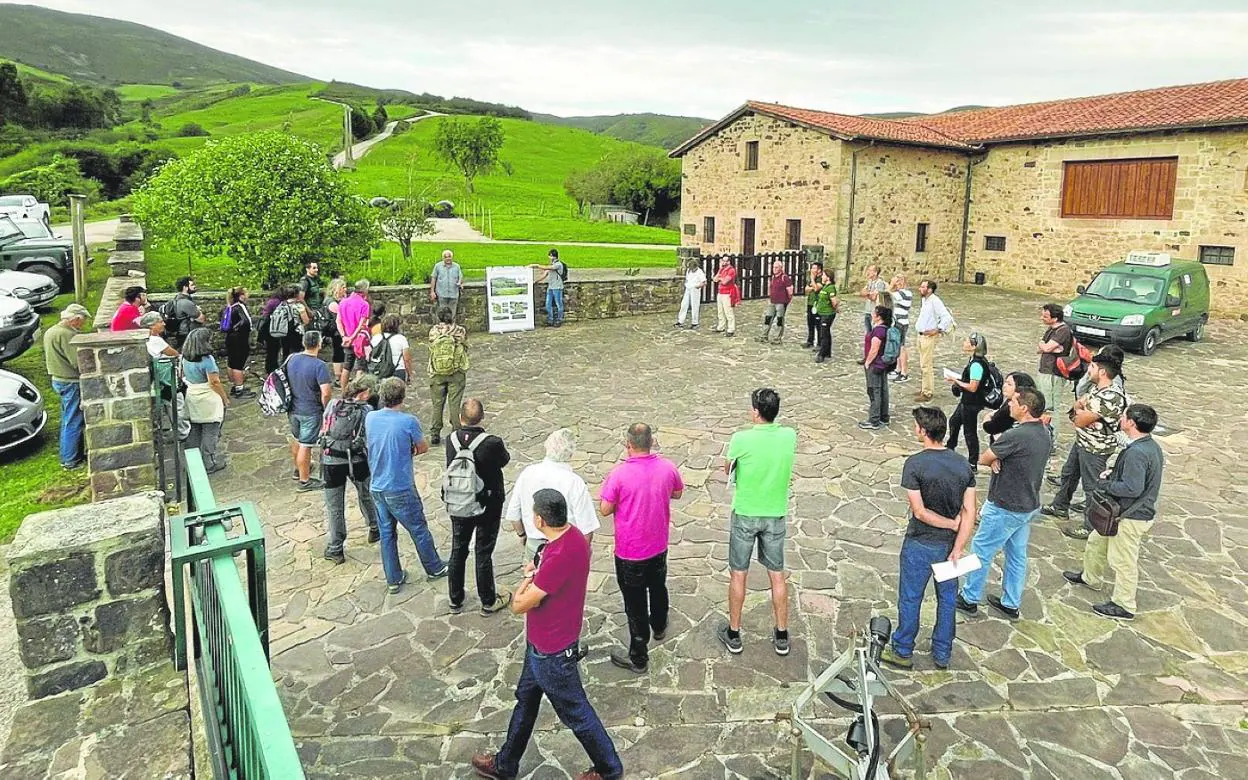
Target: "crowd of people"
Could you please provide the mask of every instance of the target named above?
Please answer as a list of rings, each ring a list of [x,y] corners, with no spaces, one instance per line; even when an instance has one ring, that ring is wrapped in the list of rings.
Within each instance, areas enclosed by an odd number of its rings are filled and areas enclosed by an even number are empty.
[[[350,483],[390,592],[398,593],[410,578],[397,544],[400,525],[410,536],[426,580],[446,579],[451,614],[467,609],[466,568],[472,552],[479,613],[488,617],[509,609],[525,618],[527,642],[515,709],[500,750],[475,756],[471,764],[482,778],[515,778],[544,695],[584,747],[594,765],[581,778],[619,778],[624,770],[610,736],[587,698],[576,663],[588,652],[580,640],[592,545],[603,518],[612,517],[615,573],[627,622],[627,644],[609,652],[610,663],[638,675],[648,673],[652,644],[664,641],[669,628],[668,555],[672,504],[686,488],[678,467],[657,453],[652,426],[638,421],[621,433],[622,460],[607,475],[595,500],[588,484],[571,466],[577,443],[571,431],[559,428],[545,439],[543,460],[524,466],[508,491],[503,471],[513,459],[503,439],[487,430],[485,402],[466,395],[468,332],[455,321],[463,274],[447,255],[429,288],[438,319],[427,335],[431,409],[425,424],[402,408],[415,373],[410,340],[401,333],[402,320],[371,300],[368,281],[334,278],[322,288],[317,263],[309,264],[299,282],[279,288],[252,320],[246,288],[231,288],[222,317],[229,387],[223,382],[193,279],[179,279],[175,298],[153,311],[142,288],[129,288],[112,326],[145,329],[162,400],[180,424],[174,433],[199,450],[210,473],[228,467],[221,444],[224,410],[232,401],[256,395],[244,383],[253,329],[265,347],[266,374],[280,369],[289,386],[290,471],[299,491],[322,490],[326,516],[324,558],[336,566],[347,563],[346,487]],[[1151,435],[1158,422],[1155,409],[1127,398],[1121,350],[1111,345],[1079,365],[1080,348],[1058,304],[1041,306],[1037,376],[1018,370],[1000,375],[983,332],[970,332],[960,342],[967,364],[943,377],[958,402],[949,416],[935,403],[935,349],[957,326],[933,279],[921,281],[916,300],[903,273],[886,282],[873,265],[861,290],[863,321],[862,365],[870,411],[859,427],[874,431],[891,424],[890,385],[908,381],[908,330],[914,318],[922,382],[909,416],[918,450],[905,461],[900,481],[909,509],[899,560],[898,621],[882,661],[899,668],[912,668],[924,594],[934,581],[936,617],[931,643],[932,662],[940,669],[950,665],[958,611],[977,616],[983,602],[1009,620],[1021,617],[1031,527],[1041,513],[1065,519],[1075,510],[1084,516],[1063,533],[1085,543],[1081,565],[1063,573],[1069,583],[1100,591],[1113,570],[1113,593],[1093,611],[1123,621],[1135,617],[1140,543],[1155,519],[1165,457]],[[731,655],[744,651],[742,610],[752,558],[768,572],[773,610],[769,642],[779,656],[790,652],[785,558],[790,487],[798,432],[778,422],[782,400],[773,388],[759,388],[749,396],[749,426],[731,436],[722,467],[732,487],[725,617],[715,635]],[[72,304],[45,337],[48,367],[64,410],[60,460],[69,469],[83,458],[77,368],[68,345],[89,314]],[[841,305],[839,287],[821,263],[812,263],[802,284],[809,347],[823,364],[833,355],[833,323]],[[448,557],[439,553],[414,476],[413,459],[440,445],[445,466],[440,492],[452,528]],[[781,343],[798,284],[775,263],[758,342]],[[733,336],[740,293],[734,265],[725,258],[715,272],[717,331]],[[513,589],[496,582],[492,560],[505,519],[525,551],[522,577]],[[691,262],[676,326],[697,328],[706,274]],[[1047,477],[1057,492],[1046,505],[1040,495],[1067,422],[1075,433],[1061,469]],[[961,577],[937,578],[933,565],[962,562],[969,550],[981,564]],[[1001,595],[985,592],[992,560],[1003,552]],[[548,300],[551,325],[562,322],[561,290]],[[980,469],[989,477],[982,508],[976,497]],[[553,252],[546,274],[567,275]],[[1086,502],[1073,503],[1081,484]]]

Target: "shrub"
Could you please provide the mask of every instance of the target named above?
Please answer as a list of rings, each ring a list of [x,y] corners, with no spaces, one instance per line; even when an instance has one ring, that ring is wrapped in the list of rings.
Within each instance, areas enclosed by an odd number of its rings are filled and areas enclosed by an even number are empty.
[[[66,205],[69,194],[86,194],[90,200],[99,197],[100,189],[98,183],[83,177],[78,160],[57,153],[49,164],[29,168],[0,182],[0,191],[30,194],[51,205]]]
[[[183,125],[175,134],[179,137],[205,137],[210,133],[197,123],[191,122]]]
[[[383,105],[379,104],[372,115],[372,119],[377,131],[379,132],[383,131],[389,120],[388,113]]]
[[[375,131],[376,127],[371,116],[367,110],[358,106],[352,108],[351,115],[351,125],[352,135],[355,140],[363,140],[372,135]]]
[[[393,135],[398,135],[411,129],[412,123],[407,120],[399,120],[396,124],[392,132]]]

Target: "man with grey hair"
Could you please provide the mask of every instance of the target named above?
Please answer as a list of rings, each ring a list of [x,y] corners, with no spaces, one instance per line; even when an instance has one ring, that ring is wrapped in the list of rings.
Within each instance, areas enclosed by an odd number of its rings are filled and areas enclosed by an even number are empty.
[[[371,335],[369,331],[368,324],[371,313],[371,302],[369,298],[370,281],[366,279],[359,279],[354,286],[354,292],[338,303],[337,322],[337,332],[342,336],[344,351],[343,371],[337,379],[344,392],[350,377],[355,371],[364,371],[367,366],[366,354]]]
[[[572,471],[570,463],[576,448],[574,436],[570,430],[561,428],[548,436],[545,442],[545,459],[524,468],[516,479],[505,515],[519,538],[524,541],[529,555],[535,554],[545,539],[533,522],[533,496],[539,490],[546,488],[554,489],[564,496],[568,506],[569,520],[592,542],[592,535],[600,526],[587,485],[583,479]]]
[[[61,312],[58,323],[50,327],[44,335],[43,342],[46,368],[50,376],[53,389],[60,398],[61,418],[59,456],[62,467],[67,470],[75,469],[85,463],[86,455],[84,443],[85,419],[81,404],[80,375],[76,349],[71,344],[72,339],[79,334],[90,315],[88,310],[80,304],[71,303]]]
[[[299,483],[298,491],[303,492],[324,488],[322,481],[311,477],[311,449],[318,441],[324,409],[330,398],[332,382],[327,364],[319,356],[322,341],[321,332],[307,329],[302,336],[303,352],[291,356],[284,365],[291,392],[291,406],[288,416],[291,434],[290,451],[295,470],[294,477]]]
[[[667,553],[671,520],[670,503],[683,495],[684,484],[677,467],[669,460],[651,451],[654,443],[649,424],[638,422],[628,428],[624,441],[626,460],[613,468],[602,485],[599,510],[601,516],[615,516],[615,568],[628,622],[630,641],[628,652],[612,651],[609,658],[613,664],[638,674],[646,672],[648,665],[648,646],[652,631],[656,641],[663,641],[668,626]]]
[[[463,285],[463,273],[459,264],[455,262],[453,253],[450,249],[442,251],[442,262],[434,266],[431,272],[429,296],[431,302],[438,309],[449,309],[453,318],[457,314],[458,303]]]

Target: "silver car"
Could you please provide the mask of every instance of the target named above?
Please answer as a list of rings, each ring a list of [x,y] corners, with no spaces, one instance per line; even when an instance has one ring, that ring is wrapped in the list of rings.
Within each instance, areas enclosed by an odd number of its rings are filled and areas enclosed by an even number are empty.
[[[41,395],[36,387],[22,376],[5,370],[0,370],[0,453],[20,446],[34,438],[43,430],[47,421],[47,415]]]
[[[43,307],[51,303],[60,293],[59,287],[55,282],[45,275],[20,271],[0,270],[0,295],[6,295],[24,300],[33,307]]]

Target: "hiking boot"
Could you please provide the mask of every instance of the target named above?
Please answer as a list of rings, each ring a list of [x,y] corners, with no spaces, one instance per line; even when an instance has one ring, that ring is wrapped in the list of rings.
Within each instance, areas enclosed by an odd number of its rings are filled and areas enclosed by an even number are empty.
[[[1068,512],[1067,508],[1050,504],[1048,505],[1044,505],[1041,509],[1042,514],[1054,517],[1063,520],[1068,520]]]
[[[312,477],[305,481],[299,481],[297,488],[297,492],[307,492],[322,489],[325,485],[320,479]]]
[[[1092,590],[1100,591],[1100,587],[1094,587],[1085,580],[1082,571],[1062,571],[1063,576],[1069,583],[1083,586]]]
[[[323,555],[323,559],[330,561],[336,565],[341,565],[345,563],[345,556],[343,552],[334,553],[327,550]]]
[[[387,588],[390,594],[397,594],[401,589],[403,584],[405,584],[408,580],[408,573],[404,571],[399,582],[394,584],[388,584]]]
[[[432,434],[429,438],[429,442],[431,446],[436,446],[440,444],[441,440],[440,433],[436,434]]]
[[[883,649],[880,658],[881,662],[900,669],[909,670],[913,668],[913,662],[911,656],[902,656],[896,653],[890,644]]]
[[[368,532],[367,541],[371,544],[379,542],[379,530],[376,528],[370,528]]]
[[[1003,604],[1000,598],[994,595],[987,596],[988,604],[1011,620],[1015,620],[1019,619],[1021,613],[1018,609],[1009,607]]]
[[[1063,535],[1076,540],[1085,541],[1089,538],[1091,531],[1081,525],[1072,525],[1062,529]]]
[[[471,760],[471,765],[479,778],[487,778],[490,780],[504,780],[503,776],[499,774],[495,764],[495,754],[482,753],[474,755]]]
[[[457,604],[451,603],[449,606],[449,611],[451,615],[459,615],[463,614],[464,610],[464,603]]]
[[[427,581],[434,581],[448,576],[449,572],[449,566],[444,563],[441,569],[427,576]]]
[[[652,636],[653,640],[657,642],[662,641],[666,638],[667,626],[663,630],[652,630]]]
[[[825,362],[826,358],[822,354],[818,354],[815,359],[815,364],[821,364]]]
[[[495,602],[491,605],[482,605],[480,612],[482,616],[489,616],[497,613],[503,610],[509,606],[512,600],[513,594],[509,591],[503,591],[496,594]]]
[[[960,592],[956,599],[956,609],[968,615],[973,616],[978,615],[978,605],[965,600]]]
[[[1094,605],[1092,609],[1096,614],[1113,619],[1128,621],[1133,620],[1136,615],[1110,600],[1101,604]]]
[[[635,663],[631,658],[627,652],[619,650],[612,650],[609,655],[611,663],[616,666],[630,671],[636,674],[644,674],[647,670],[647,665],[640,665]]]
[[[724,623],[719,626],[716,633],[718,640],[733,654],[740,654],[743,650],[743,646],[739,631],[736,637],[730,635],[730,628],[728,624]]]
[[[790,640],[787,630],[782,637],[780,631],[777,629],[773,631],[773,647],[777,655],[786,656],[790,653]]]

